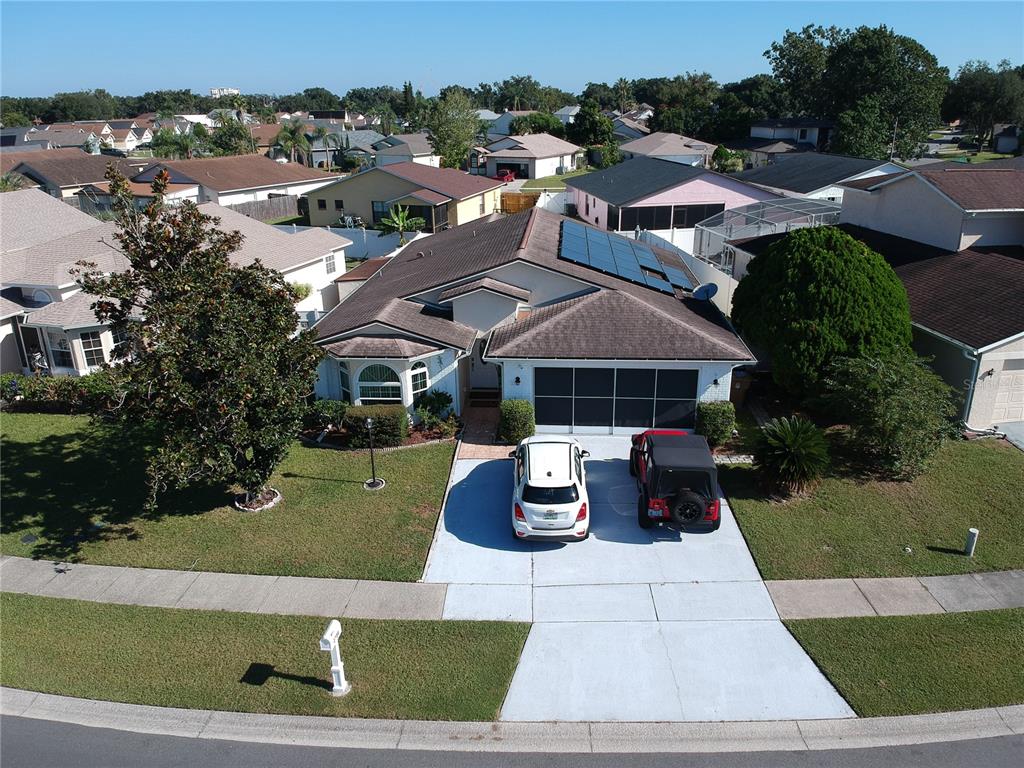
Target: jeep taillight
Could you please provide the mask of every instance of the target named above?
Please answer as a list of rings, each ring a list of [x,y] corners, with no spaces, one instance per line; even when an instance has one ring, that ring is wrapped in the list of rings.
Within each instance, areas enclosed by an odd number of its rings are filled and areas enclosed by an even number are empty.
[[[524,513],[522,509],[517,502],[514,507],[514,518],[518,521],[526,522],[526,518]]]
[[[708,503],[703,520],[713,522],[718,520],[720,509],[720,503],[719,499],[714,499]]]
[[[576,522],[582,522],[586,520],[587,516],[587,504],[583,503],[580,508],[576,518]]]
[[[651,499],[649,502],[649,509],[658,513],[658,516],[668,516],[668,506],[665,500],[661,499]]]

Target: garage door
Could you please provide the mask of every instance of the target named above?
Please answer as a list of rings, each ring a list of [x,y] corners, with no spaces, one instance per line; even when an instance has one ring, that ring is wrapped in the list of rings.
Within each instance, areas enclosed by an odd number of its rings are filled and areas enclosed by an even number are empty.
[[[695,370],[608,368],[557,368],[539,367],[535,369],[534,394],[537,424],[586,431],[603,428],[693,427],[699,373]]]
[[[1008,359],[1003,361],[1002,371],[999,375],[991,420],[994,424],[1024,420],[1024,359]]]

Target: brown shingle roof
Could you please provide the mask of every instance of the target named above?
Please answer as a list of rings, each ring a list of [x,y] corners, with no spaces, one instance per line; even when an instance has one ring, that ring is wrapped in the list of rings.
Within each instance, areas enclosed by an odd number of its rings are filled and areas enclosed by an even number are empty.
[[[921,170],[917,173],[966,210],[1024,209],[1024,171],[1013,169],[966,168],[962,169],[946,168],[938,170]]]
[[[280,163],[260,155],[240,155],[234,156],[185,160],[163,160],[160,164],[209,188],[219,192],[321,180],[326,181],[339,178],[340,174],[331,174],[296,163]]]
[[[903,283],[908,295],[913,322],[976,349],[1001,341],[1024,331],[1024,247],[1014,246],[978,247],[955,252],[878,231],[844,223],[838,226],[886,259]],[[785,236],[785,232],[731,243],[756,256],[765,252],[772,244]]]
[[[573,144],[546,133],[523,135],[514,135],[502,138],[493,143],[514,141],[518,146],[501,149],[491,150],[487,149],[490,157],[501,158],[546,158],[573,154],[582,150],[581,148]]]
[[[327,352],[337,357],[346,358],[392,358],[405,359],[418,356],[432,352],[440,351],[443,347],[404,337],[354,336],[324,346]]]
[[[444,302],[481,289],[487,290],[516,299],[527,301],[530,297],[531,291],[489,277],[485,277],[443,291],[438,297],[439,301]]]
[[[344,274],[336,278],[335,282],[343,282],[362,281],[367,279],[377,272],[387,261],[387,257],[379,257],[366,260],[353,269],[349,270]]]
[[[126,176],[135,175],[154,163],[150,159],[131,159],[100,155],[92,155],[76,149],[58,149],[29,153],[20,153],[19,161],[15,162],[12,169],[31,178],[42,180],[58,187],[69,187],[102,182],[108,166],[112,165]]]
[[[502,186],[502,182],[482,176],[471,175],[455,169],[445,168],[437,168],[413,162],[403,162],[380,166],[375,169],[406,180],[416,184],[420,187],[434,191],[455,199],[464,199]]]

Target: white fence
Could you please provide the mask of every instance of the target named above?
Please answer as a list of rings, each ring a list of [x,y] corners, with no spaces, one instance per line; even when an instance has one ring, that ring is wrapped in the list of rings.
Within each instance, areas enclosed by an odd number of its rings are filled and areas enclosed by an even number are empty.
[[[352,245],[346,248],[345,255],[347,259],[359,260],[392,255],[399,250],[399,236],[396,232],[379,238],[377,230],[369,229],[329,226],[324,229],[344,237],[352,241]],[[313,228],[294,225],[275,225],[279,229],[286,232],[293,232]],[[409,242],[430,236],[426,233],[405,233]]]

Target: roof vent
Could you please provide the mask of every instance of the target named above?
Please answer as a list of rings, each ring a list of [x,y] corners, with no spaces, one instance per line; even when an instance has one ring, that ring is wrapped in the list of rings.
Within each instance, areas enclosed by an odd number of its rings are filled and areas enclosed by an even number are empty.
[[[418,251],[416,255],[416,258],[420,258],[424,257],[424,253],[422,251]]]

